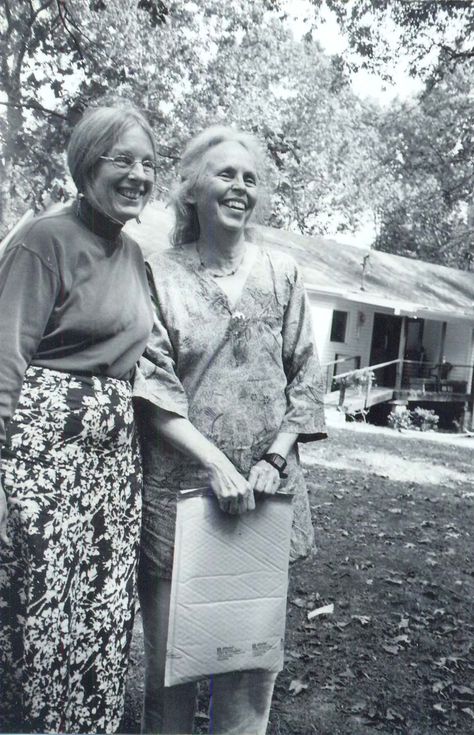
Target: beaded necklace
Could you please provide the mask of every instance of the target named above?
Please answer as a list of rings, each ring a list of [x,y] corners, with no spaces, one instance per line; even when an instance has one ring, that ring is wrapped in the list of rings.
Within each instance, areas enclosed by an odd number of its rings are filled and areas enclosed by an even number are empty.
[[[204,262],[201,255],[200,251],[196,247],[201,265],[206,270],[209,275],[215,278],[219,278],[228,277],[235,275],[242,265],[246,255],[247,250],[245,249],[241,259],[236,267],[232,270],[228,272],[224,273],[216,273],[210,270],[208,266]]]

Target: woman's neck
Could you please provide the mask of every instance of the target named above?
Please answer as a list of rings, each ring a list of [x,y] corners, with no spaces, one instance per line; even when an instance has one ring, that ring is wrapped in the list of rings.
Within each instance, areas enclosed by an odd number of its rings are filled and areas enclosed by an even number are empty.
[[[247,248],[245,237],[242,232],[235,233],[224,232],[211,238],[202,233],[197,241],[196,245],[202,264],[206,267],[214,269],[230,270],[239,266],[243,259]]]
[[[123,224],[110,218],[109,216],[95,208],[84,196],[77,200],[76,211],[79,218],[92,232],[108,240],[113,241],[117,239],[123,227]]]

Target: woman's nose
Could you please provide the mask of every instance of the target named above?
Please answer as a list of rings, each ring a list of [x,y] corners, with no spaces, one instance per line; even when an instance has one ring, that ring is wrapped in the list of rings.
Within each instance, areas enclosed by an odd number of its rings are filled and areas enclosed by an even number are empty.
[[[136,180],[144,181],[148,179],[148,177],[143,165],[140,160],[136,160],[129,170],[128,173],[128,178]]]
[[[233,181],[232,186],[233,189],[241,190],[245,190],[245,182],[243,176],[239,174],[236,174]]]

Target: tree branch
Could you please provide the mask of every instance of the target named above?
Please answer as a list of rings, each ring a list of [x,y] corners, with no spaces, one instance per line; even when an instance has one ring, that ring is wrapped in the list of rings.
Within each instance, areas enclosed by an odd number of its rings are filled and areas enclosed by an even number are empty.
[[[58,14],[61,24],[69,37],[72,41],[81,61],[84,61],[84,55],[80,44],[74,33],[70,29],[66,20],[67,11],[66,0],[56,0],[56,4],[58,9]]]
[[[452,60],[468,59],[474,57],[474,47],[463,51],[457,51],[451,47],[445,44],[439,44],[440,50],[447,54]]]
[[[11,10],[9,5],[8,0],[1,0],[5,8],[5,13],[8,27],[10,27],[12,22]]]
[[[12,107],[18,109],[31,109],[36,110],[45,114],[57,117],[66,121],[70,118],[66,115],[50,109],[46,108],[37,102],[19,102],[15,103],[2,101],[0,99],[0,104],[8,107]]]

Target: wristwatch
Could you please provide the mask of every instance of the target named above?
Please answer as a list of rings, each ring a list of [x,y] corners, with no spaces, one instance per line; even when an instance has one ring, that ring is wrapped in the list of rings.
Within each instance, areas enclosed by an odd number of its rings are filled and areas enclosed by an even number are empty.
[[[289,476],[283,471],[286,469],[287,463],[284,457],[277,453],[267,453],[261,458],[279,471],[280,478],[286,478]]]

